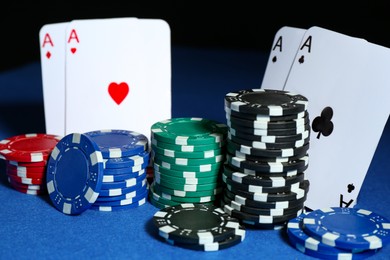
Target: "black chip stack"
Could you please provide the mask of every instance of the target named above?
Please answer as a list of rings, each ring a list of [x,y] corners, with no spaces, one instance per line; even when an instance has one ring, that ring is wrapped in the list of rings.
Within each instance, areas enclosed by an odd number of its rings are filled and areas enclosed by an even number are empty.
[[[271,229],[282,228],[289,220],[298,216],[303,210],[309,188],[309,181],[305,179],[304,171],[308,168],[308,153],[310,137],[310,122],[307,110],[308,100],[304,96],[286,91],[262,89],[251,89],[228,93],[225,97],[225,107],[227,123],[229,129],[227,143],[227,153],[222,177],[225,186],[221,203],[224,210],[231,216],[240,219],[242,223],[256,228]]]

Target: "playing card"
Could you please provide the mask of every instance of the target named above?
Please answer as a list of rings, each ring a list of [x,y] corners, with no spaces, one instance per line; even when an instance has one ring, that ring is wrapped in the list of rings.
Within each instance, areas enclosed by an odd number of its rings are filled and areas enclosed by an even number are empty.
[[[148,20],[132,18],[114,18],[110,19],[82,20],[73,20],[67,28],[66,75],[66,133],[79,132],[84,132],[102,129],[124,129],[138,132],[150,137],[150,127],[154,123],[171,117],[170,30],[166,22],[158,19]]]
[[[48,24],[43,26],[40,30],[39,35],[40,48],[41,64],[42,82],[44,102],[45,120],[46,133],[48,133],[63,136],[65,133],[65,33],[67,22],[62,23]]]
[[[305,173],[310,182],[310,188],[305,205],[312,209],[335,206],[352,207],[355,203],[388,117],[390,88],[388,88],[389,80],[385,70],[389,65],[389,55],[380,56],[384,51],[379,51],[373,47],[368,48],[367,41],[348,36],[318,27],[313,27],[308,29],[304,36],[287,81],[285,90],[306,96],[309,101],[308,111],[310,118],[311,128],[309,156],[309,166]]]
[[[296,54],[300,45],[303,36],[306,30],[304,29],[286,26],[284,26],[278,30],[274,38],[272,47],[270,53],[264,76],[263,77],[261,88],[266,89],[271,89],[282,90],[285,84]]]

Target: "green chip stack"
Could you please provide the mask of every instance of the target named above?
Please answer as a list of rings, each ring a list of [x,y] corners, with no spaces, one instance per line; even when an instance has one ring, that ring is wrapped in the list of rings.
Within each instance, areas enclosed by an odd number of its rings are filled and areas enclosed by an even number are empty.
[[[223,164],[225,160],[225,147],[228,129],[227,125],[212,120],[201,118],[174,118],[167,120],[158,122],[152,125],[151,130],[151,157],[153,164],[153,180],[150,186],[149,199],[152,204],[161,209],[170,206],[174,206],[186,203],[193,203],[214,204],[218,196],[222,191],[222,185],[221,172]]]

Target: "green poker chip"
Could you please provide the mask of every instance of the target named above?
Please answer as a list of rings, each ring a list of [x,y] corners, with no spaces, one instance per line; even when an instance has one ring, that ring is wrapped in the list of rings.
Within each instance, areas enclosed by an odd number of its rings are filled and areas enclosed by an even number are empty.
[[[180,158],[170,157],[152,152],[152,158],[156,158],[156,157],[162,161],[164,161],[171,164],[187,166],[196,166],[210,164],[220,163],[224,161],[225,159],[225,155],[221,154],[211,158],[204,158],[200,159],[190,158]]]
[[[154,186],[159,184],[155,183],[150,187],[150,191],[151,197],[152,195],[154,199],[159,201],[170,205],[172,203],[211,203],[216,200],[216,196],[214,195],[199,197],[181,197],[168,194],[161,192],[155,191]]]
[[[159,193],[163,193],[175,196],[182,197],[203,197],[217,195],[223,192],[222,183],[215,188],[213,188],[208,190],[194,191],[187,191],[179,190],[172,188],[170,188],[157,184],[153,181],[152,185],[154,185],[154,188],[155,192]]]
[[[168,157],[177,158],[199,159],[214,158],[223,154],[223,150],[221,149],[210,150],[194,152],[184,152],[167,149],[158,147],[158,146],[152,144],[152,146],[151,147],[155,154],[159,156],[160,155]]]
[[[157,122],[151,126],[151,138],[160,141],[177,145],[204,145],[225,142],[228,130],[228,125],[211,120],[202,118],[174,118],[168,120]]]
[[[212,150],[225,149],[226,145],[226,141],[215,143],[205,144],[201,145],[197,144],[198,145],[183,145],[168,143],[156,140],[157,139],[151,139],[151,144],[160,148],[165,149],[181,152],[202,152]]]
[[[154,171],[154,177],[156,180],[168,183],[180,184],[185,185],[191,185],[206,184],[215,183],[222,179],[219,175],[215,175],[210,177],[198,178],[194,178],[174,177],[169,175],[163,174],[157,171]]]
[[[156,183],[167,188],[176,190],[194,192],[207,191],[212,190],[216,188],[222,184],[217,182],[213,183],[203,184],[195,184],[197,185],[191,184],[179,184],[166,181],[162,180],[158,178],[154,178],[154,183]]]
[[[154,163],[166,168],[179,171],[201,172],[219,171],[221,169],[223,162],[215,163],[204,164],[196,165],[180,165],[175,163],[169,162],[163,160],[158,157],[154,157],[153,159]]]
[[[156,171],[164,175],[171,176],[171,177],[188,178],[208,178],[216,176],[218,176],[221,171],[221,169],[220,168],[214,169],[210,171],[201,171],[203,172],[195,171],[187,171],[175,170],[164,167],[156,163],[153,164],[154,171]]]

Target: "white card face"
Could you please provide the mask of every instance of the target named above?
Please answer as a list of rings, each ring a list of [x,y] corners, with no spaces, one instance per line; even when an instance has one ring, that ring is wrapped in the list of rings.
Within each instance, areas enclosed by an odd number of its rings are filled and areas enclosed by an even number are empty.
[[[306,178],[310,181],[310,188],[305,205],[312,209],[335,206],[350,207],[356,204],[356,200],[387,120],[390,107],[388,99],[390,92],[388,77],[384,71],[385,66],[380,61],[380,53],[372,57],[376,50],[367,48],[368,43],[364,40],[351,37],[317,27],[312,27],[306,32],[290,73],[285,90],[306,96],[309,101],[308,109],[311,125],[311,130],[309,154],[309,166],[305,173]],[[382,83],[375,79],[378,75],[376,66],[380,66],[380,80],[387,79]],[[372,62],[373,58],[378,63]]]
[[[112,19],[82,20],[71,21],[67,31],[67,40],[66,65],[66,133],[79,132],[85,132],[104,129],[124,129],[138,132],[150,137],[150,126],[157,121],[171,117],[170,31],[165,21],[160,20],[146,21],[134,18],[114,18]]]
[[[39,32],[40,48],[41,61],[42,81],[44,101],[45,121],[46,133],[63,136],[65,133],[65,33],[68,22],[63,23],[47,24],[42,27]]]
[[[269,58],[265,72],[262,82],[261,89],[271,89],[282,90],[285,84],[296,54],[301,43],[302,38],[306,30],[304,29],[286,26],[284,26],[278,30],[274,38],[273,44],[271,49]]]

